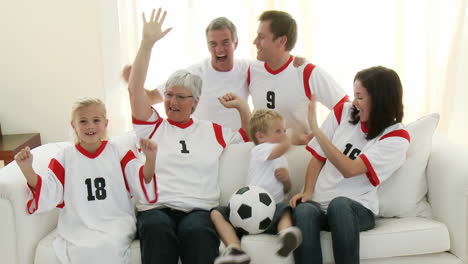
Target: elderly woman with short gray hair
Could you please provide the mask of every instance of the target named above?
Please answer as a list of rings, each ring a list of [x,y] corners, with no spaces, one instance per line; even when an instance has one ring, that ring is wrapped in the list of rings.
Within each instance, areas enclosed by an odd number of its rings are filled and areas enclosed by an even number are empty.
[[[138,137],[153,139],[158,145],[158,154],[156,158],[157,200],[153,203],[138,202],[137,226],[140,239],[142,263],[153,263],[176,264],[180,258],[184,264],[188,263],[211,264],[218,255],[219,239],[209,216],[209,211],[218,205],[220,190],[218,184],[218,171],[220,155],[228,144],[243,142],[249,140],[245,133],[250,116],[250,112],[247,103],[236,94],[228,94],[217,99],[226,107],[238,109],[241,118],[242,128],[237,132],[208,121],[192,119],[191,115],[197,106],[201,92],[202,81],[200,77],[183,70],[177,71],[167,80],[164,93],[164,105],[167,119],[163,119],[151,106],[143,86],[145,81],[152,50],[155,43],[169,32],[170,28],[162,31],[161,27],[166,15],[159,9],[156,15],[153,11],[149,20],[143,15],[143,36],[129,80],[129,89],[134,128]],[[148,192],[156,192],[155,187],[147,186]]]

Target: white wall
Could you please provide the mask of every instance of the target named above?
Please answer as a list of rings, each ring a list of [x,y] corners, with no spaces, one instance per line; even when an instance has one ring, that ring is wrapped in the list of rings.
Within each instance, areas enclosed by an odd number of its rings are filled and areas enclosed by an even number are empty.
[[[78,1],[44,0],[38,1],[16,0],[14,1],[3,1],[0,16],[1,33],[0,38],[0,121],[4,134],[39,132],[43,143],[70,140],[70,109],[76,98],[83,96],[101,97],[108,104],[112,104],[113,90],[119,89],[120,49],[120,42],[117,13],[117,1],[85,0]],[[110,110],[110,117],[114,115]]]

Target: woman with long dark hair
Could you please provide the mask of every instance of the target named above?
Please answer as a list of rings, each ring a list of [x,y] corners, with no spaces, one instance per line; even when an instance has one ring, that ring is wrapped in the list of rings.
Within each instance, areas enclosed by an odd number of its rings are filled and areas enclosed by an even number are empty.
[[[375,227],[375,217],[379,212],[379,205],[377,190],[380,184],[387,179],[404,163],[410,140],[410,136],[401,123],[403,117],[402,90],[401,82],[396,72],[383,66],[378,66],[359,71],[354,80],[354,101],[336,105],[320,129],[316,120],[315,98],[312,98],[309,107],[309,122],[314,138],[305,146],[312,155],[306,174],[304,192],[295,195],[289,202],[294,209],[293,216],[295,223],[303,233],[303,243],[295,252],[296,264],[322,263],[322,255],[320,241],[320,230],[331,231],[334,257],[336,263],[359,263],[359,233]]]

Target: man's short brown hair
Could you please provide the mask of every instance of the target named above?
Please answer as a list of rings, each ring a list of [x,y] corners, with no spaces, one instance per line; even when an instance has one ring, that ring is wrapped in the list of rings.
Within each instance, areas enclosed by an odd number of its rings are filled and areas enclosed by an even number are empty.
[[[297,25],[294,19],[289,13],[282,11],[272,10],[263,12],[259,18],[260,21],[270,21],[270,30],[273,34],[275,40],[279,37],[285,36],[287,37],[286,50],[291,51],[294,47],[296,43],[297,39]]]

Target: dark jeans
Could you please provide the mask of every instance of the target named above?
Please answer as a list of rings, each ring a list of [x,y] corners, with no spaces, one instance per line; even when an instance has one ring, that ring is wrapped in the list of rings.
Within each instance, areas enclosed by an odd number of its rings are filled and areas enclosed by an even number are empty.
[[[330,202],[326,213],[320,209],[319,205],[313,202],[301,203],[293,210],[293,219],[297,227],[301,230],[303,237],[303,241],[301,245],[294,253],[296,264],[322,264],[322,254],[320,240],[320,230],[330,231],[332,236],[333,252],[336,264],[359,264],[360,235],[360,231],[364,231],[369,230],[375,227],[375,218],[373,213],[368,209],[359,203],[351,199],[344,197],[337,197]]]
[[[209,211],[201,210],[196,210],[188,213],[167,208],[155,209],[139,212],[137,216],[137,225],[143,264],[177,264],[180,256],[183,264],[202,264],[213,263],[219,252],[219,247],[220,241],[218,237],[209,215]]]

